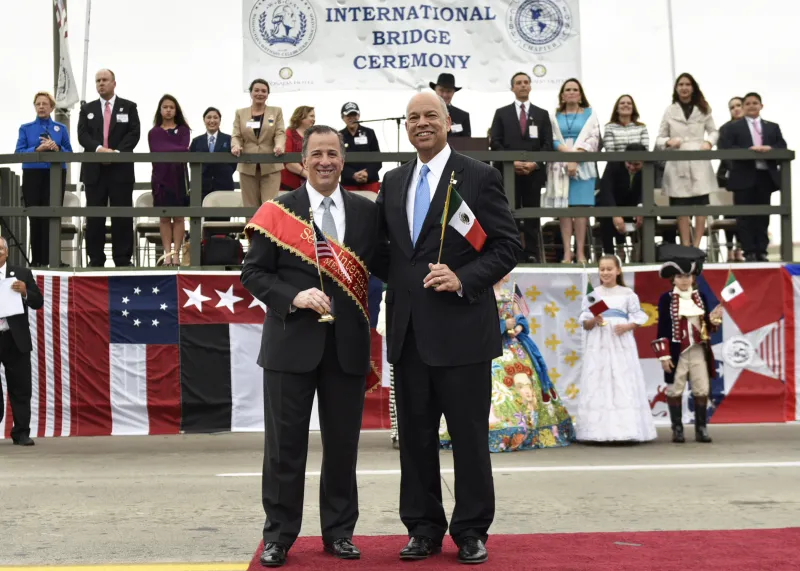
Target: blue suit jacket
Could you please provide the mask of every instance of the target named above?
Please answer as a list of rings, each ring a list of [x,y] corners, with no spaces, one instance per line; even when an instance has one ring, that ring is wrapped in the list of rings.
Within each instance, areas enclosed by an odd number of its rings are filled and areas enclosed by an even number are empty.
[[[224,190],[234,190],[233,173],[236,171],[237,163],[219,163],[217,164],[207,164],[203,165],[202,186],[202,196],[204,197],[213,191]],[[213,152],[230,153],[232,144],[230,135],[219,132],[217,134]],[[189,149],[190,152],[209,152],[207,132],[192,140]]]
[[[65,125],[54,121],[49,117],[45,120],[37,119],[31,122],[21,125],[15,151],[15,153],[32,153],[41,144],[40,135],[45,134],[49,134],[50,138],[59,146],[61,152],[73,152],[71,145],[68,131]],[[22,169],[49,169],[49,163],[26,163],[22,165]],[[62,168],[66,169],[66,163],[62,163]]]

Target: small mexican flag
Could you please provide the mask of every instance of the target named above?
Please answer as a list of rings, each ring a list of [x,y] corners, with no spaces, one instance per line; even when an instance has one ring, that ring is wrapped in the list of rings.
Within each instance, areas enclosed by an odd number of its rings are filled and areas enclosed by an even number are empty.
[[[728,277],[725,285],[721,293],[721,296],[726,305],[732,309],[735,309],[742,306],[746,301],[743,288],[734,275],[732,271],[729,271]]]
[[[479,222],[467,204],[455,190],[451,190],[450,203],[446,213],[443,213],[442,224],[445,224],[445,214],[447,217],[446,223],[452,227],[462,235],[472,245],[475,250],[480,251],[483,247],[487,237]]]
[[[589,309],[594,316],[597,316],[609,309],[606,303],[595,294],[593,293],[594,289],[590,281],[587,280],[587,286],[586,297],[589,304]]]

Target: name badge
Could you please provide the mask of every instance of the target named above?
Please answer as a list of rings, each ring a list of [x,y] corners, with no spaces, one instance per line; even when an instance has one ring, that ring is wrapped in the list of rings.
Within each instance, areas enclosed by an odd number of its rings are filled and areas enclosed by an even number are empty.
[[[117,117],[117,122],[120,123],[128,123],[129,119],[128,114],[118,114]]]
[[[368,139],[366,135],[361,135],[354,138],[354,143],[357,145],[364,145],[368,144]]]
[[[454,133],[459,133],[463,132],[463,126],[460,124],[451,124],[450,130]]]
[[[257,121],[249,121],[246,123],[246,127],[252,129],[256,129],[261,127],[261,123]]]
[[[625,223],[624,227],[626,233],[631,233],[635,232],[637,226],[633,223],[627,222],[629,223]]]
[[[529,137],[532,138],[538,138],[538,127],[535,125],[530,125],[529,128]]]

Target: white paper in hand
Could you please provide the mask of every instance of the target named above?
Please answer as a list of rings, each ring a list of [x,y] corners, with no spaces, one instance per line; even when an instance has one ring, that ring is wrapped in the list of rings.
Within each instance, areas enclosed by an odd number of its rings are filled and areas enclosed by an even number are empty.
[[[14,282],[17,281],[14,276],[0,280],[0,317],[6,317],[14,315],[23,314],[24,310],[23,302],[21,294],[11,289]]]

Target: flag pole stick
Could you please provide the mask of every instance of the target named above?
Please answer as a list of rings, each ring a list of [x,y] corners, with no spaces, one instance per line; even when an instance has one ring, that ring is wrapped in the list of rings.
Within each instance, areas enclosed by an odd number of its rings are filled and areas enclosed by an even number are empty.
[[[441,264],[441,260],[444,238],[447,225],[451,194],[453,185],[455,183],[454,176],[455,172],[452,170],[447,192],[442,221],[442,227],[439,252],[437,260],[437,265]]]

